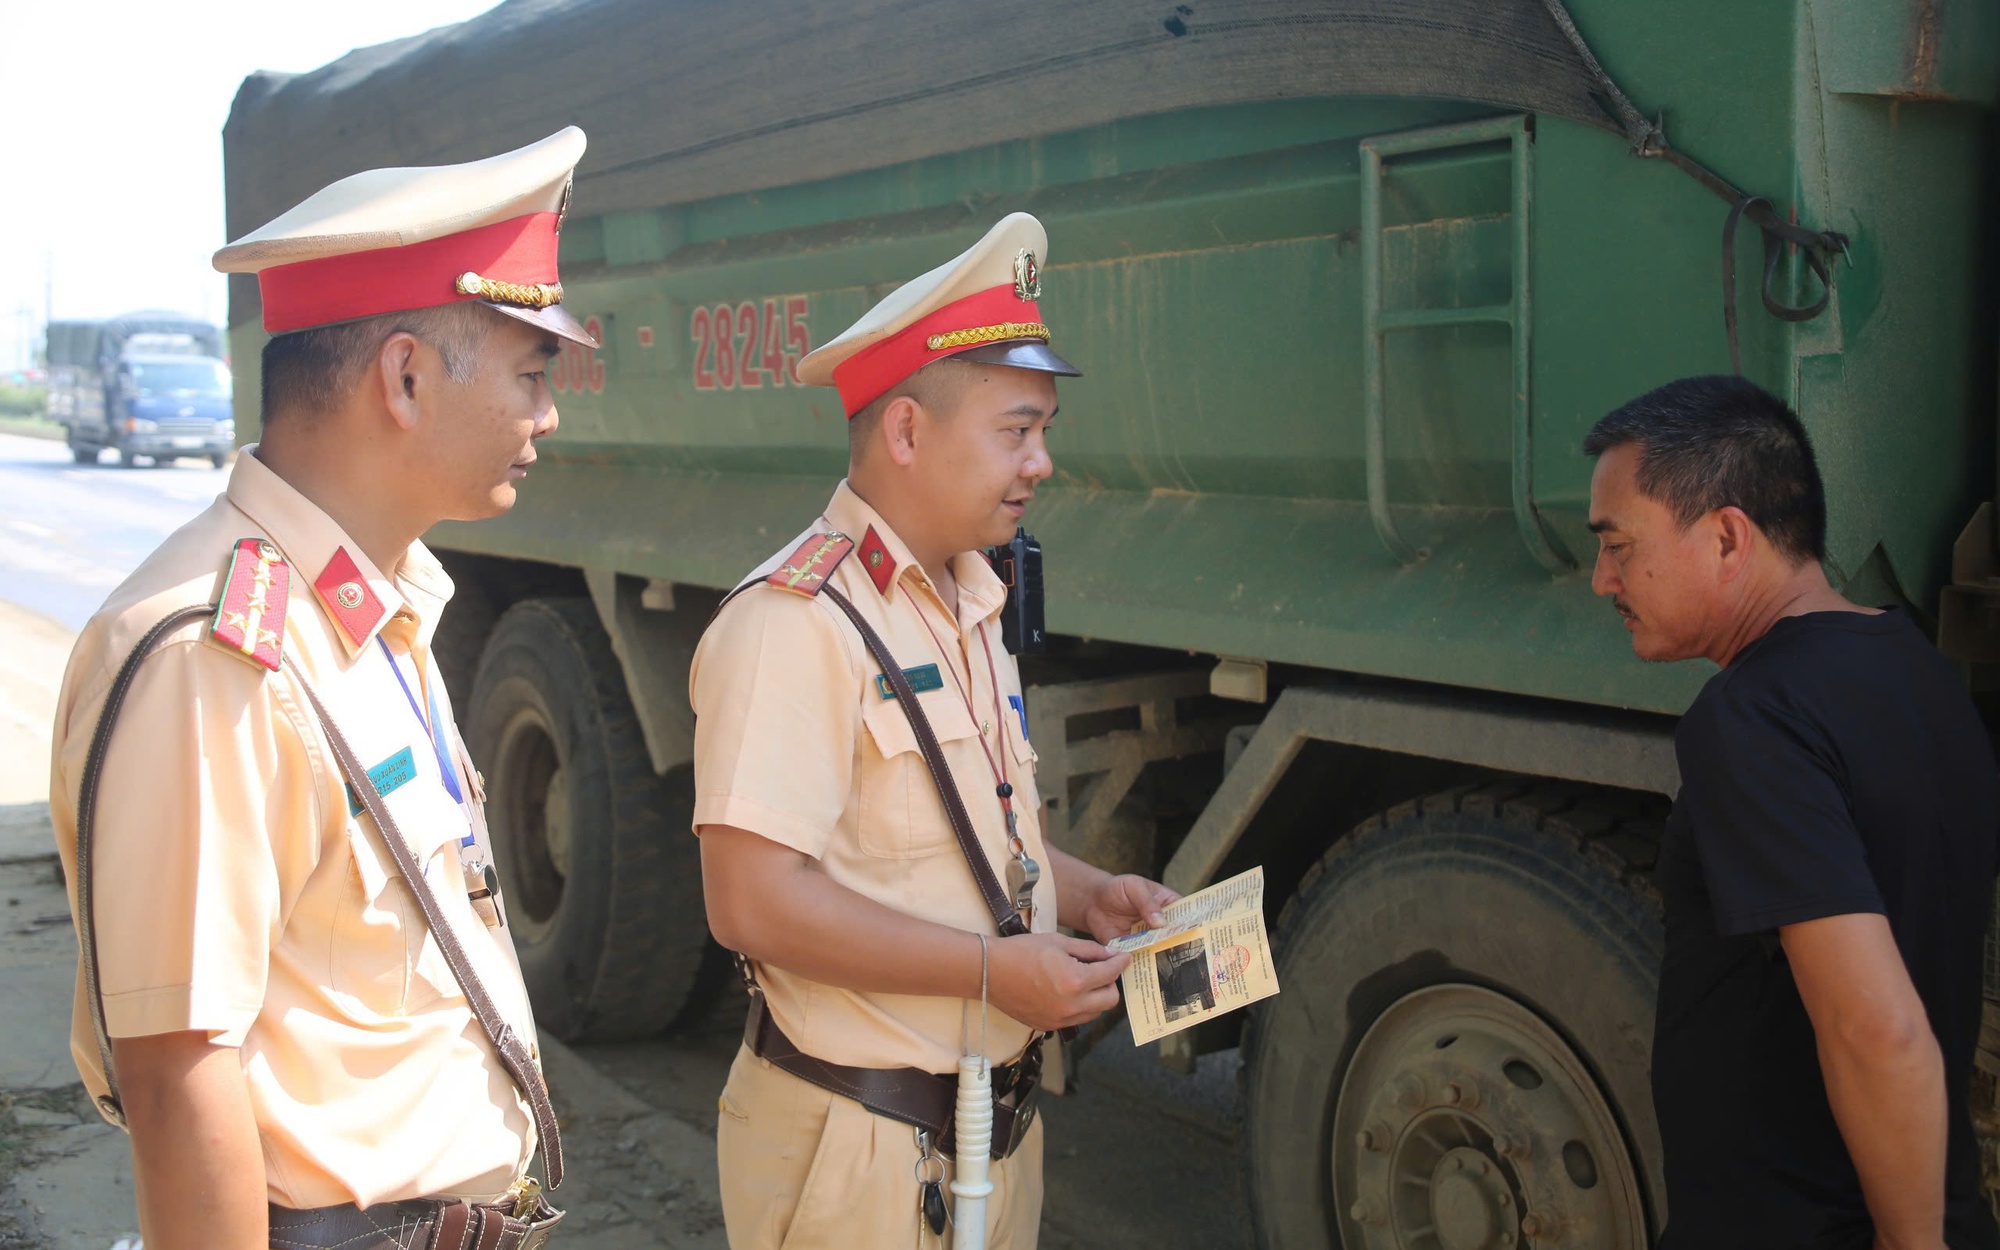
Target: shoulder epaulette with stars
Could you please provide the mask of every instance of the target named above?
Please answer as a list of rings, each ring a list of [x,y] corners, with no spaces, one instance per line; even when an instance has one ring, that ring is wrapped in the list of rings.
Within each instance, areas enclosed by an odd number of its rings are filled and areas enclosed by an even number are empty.
[[[282,661],[282,644],[289,589],[290,568],[274,544],[262,538],[241,538],[235,548],[222,595],[210,627],[210,636],[227,648],[270,671],[278,671]]]
[[[854,540],[837,531],[810,535],[765,581],[772,586],[809,597],[817,596],[840,563],[854,550]]]

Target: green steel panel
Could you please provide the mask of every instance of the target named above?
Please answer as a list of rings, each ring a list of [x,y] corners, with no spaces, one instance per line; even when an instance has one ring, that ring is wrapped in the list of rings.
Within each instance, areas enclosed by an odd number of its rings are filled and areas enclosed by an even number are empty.
[[[1050,628],[1069,634],[1650,710],[1683,707],[1713,668],[1704,664],[1646,665],[1631,657],[1625,632],[1580,575],[1550,579],[1524,552],[1507,511],[1439,514],[1426,533],[1441,554],[1407,569],[1382,552],[1360,502],[1050,487],[1038,496],[1032,520],[1047,553]],[[832,479],[678,476],[628,467],[542,463],[513,513],[494,521],[440,527],[434,537],[445,546],[605,568],[701,585],[730,585],[794,534],[827,501]]]
[[[1163,113],[750,195],[572,220],[562,244],[569,303],[603,327],[603,351],[567,354],[558,371],[562,425],[509,517],[436,532],[445,545],[720,587],[730,583],[809,520],[843,470],[846,426],[832,392],[794,386],[785,361],[839,331],[897,283],[967,245],[1008,209],[1035,211],[1051,231],[1043,308],[1086,377],[1063,383],[1056,470],[1029,521],[1047,547],[1050,626],[1076,635],[1650,710],[1679,711],[1707,674],[1706,665],[1643,666],[1581,569],[1552,573],[1531,551],[1536,535],[1588,560],[1586,428],[1608,409],[1674,376],[1728,370],[1719,285],[1723,203],[1665,162],[1635,159],[1616,136],[1543,116],[1517,141],[1397,161],[1385,184],[1374,250],[1364,241],[1362,144],[1460,123],[1515,124],[1465,102],[1299,99]],[[1832,571],[1929,609],[1962,523],[1994,489],[1993,226],[1978,189],[1992,178],[1991,117],[1956,46],[1943,50],[1934,96],[1870,94],[1902,64],[1867,41],[1899,27],[1884,0],[1685,0],[1649,6],[1593,0],[1571,7],[1601,60],[1643,109],[1664,109],[1669,139],[1726,178],[1854,241],[1824,316],[1791,326],[1761,312],[1755,230],[1738,240],[1745,371],[1798,406],[1816,441],[1829,487]],[[1370,520],[1363,261],[1380,255],[1385,421],[1377,483],[1406,542],[1431,556],[1407,567],[1385,551]],[[255,429],[257,331],[235,329],[240,428]],[[1947,8],[1946,31],[1990,27],[1994,0]],[[1790,261],[1781,275],[1794,299],[1806,294]],[[720,319],[733,330],[725,358],[713,330]]]

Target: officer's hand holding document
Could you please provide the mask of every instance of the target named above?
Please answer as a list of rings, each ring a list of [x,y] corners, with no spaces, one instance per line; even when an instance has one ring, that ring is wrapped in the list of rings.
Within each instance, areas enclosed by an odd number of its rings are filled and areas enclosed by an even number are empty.
[[[1110,949],[1131,954],[1133,960],[1120,979],[1135,1044],[1145,1044],[1226,1011],[1243,1007],[1279,992],[1264,922],[1262,868],[1258,867],[1165,906],[1163,926],[1106,942]]]

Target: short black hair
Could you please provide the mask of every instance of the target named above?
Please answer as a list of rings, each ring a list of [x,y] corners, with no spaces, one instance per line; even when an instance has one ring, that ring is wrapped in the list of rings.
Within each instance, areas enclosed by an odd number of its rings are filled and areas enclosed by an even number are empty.
[[[1600,419],[1585,438],[1582,450],[1592,458],[1629,443],[1642,449],[1636,482],[1640,492],[1670,508],[1683,527],[1725,505],[1740,508],[1781,552],[1797,563],[1825,558],[1826,511],[1824,487],[1807,432],[1797,415],[1777,397],[1739,376],[1697,376],[1671,382],[1629,402]]]
[[[429,309],[395,313],[276,335],[267,341],[261,355],[261,399],[263,423],[288,414],[309,417],[333,412],[385,343],[395,333],[406,331],[437,349],[449,378],[462,385],[470,381],[479,348],[496,314],[478,302],[462,302]]]

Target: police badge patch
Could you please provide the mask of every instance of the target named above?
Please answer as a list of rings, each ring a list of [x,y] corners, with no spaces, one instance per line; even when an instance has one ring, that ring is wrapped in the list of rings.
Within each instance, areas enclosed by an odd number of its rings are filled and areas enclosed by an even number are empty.
[[[1024,248],[1019,251],[1014,261],[1015,289],[1016,297],[1023,301],[1038,300],[1042,294],[1038,262],[1034,251]]]

